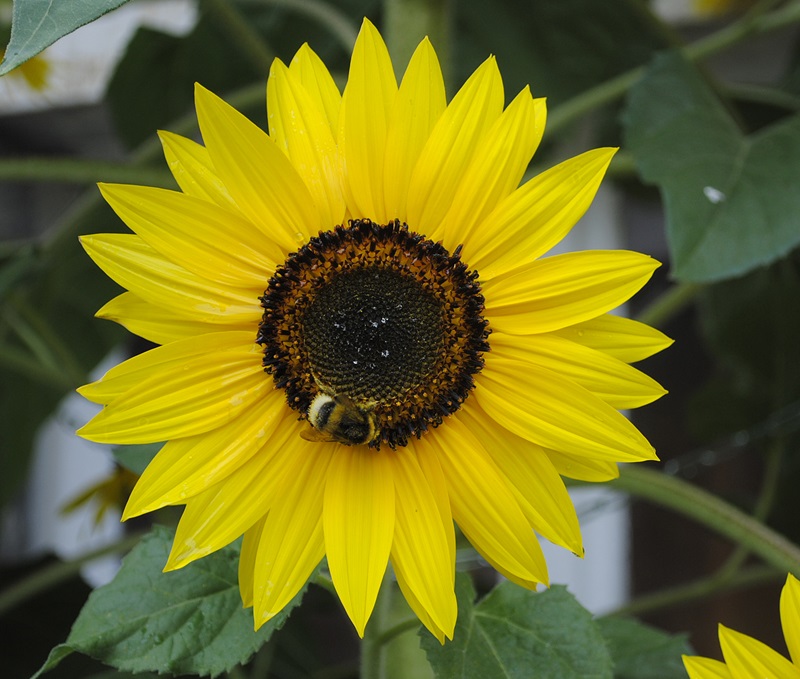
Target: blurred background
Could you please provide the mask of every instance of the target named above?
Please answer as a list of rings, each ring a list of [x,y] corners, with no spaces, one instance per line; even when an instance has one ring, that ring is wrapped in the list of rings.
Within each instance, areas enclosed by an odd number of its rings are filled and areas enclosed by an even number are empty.
[[[307,41],[343,84],[352,43],[364,15],[380,27],[397,5],[370,0],[135,0],[67,36],[20,69],[0,78],[0,592],[42,568],[54,574],[52,586],[19,604],[0,598],[0,652],[6,677],[29,676],[67,634],[91,587],[109,581],[119,562],[115,555],[58,571],[52,568],[115,544],[140,527],[119,524],[120,509],[135,477],[136,460],[123,467],[110,449],[77,439],[73,431],[92,416],[92,407],[72,391],[145,346],[116,325],[92,316],[117,290],[78,247],[77,234],[120,231],[124,227],[100,200],[95,181],[116,181],[173,187],[154,132],[160,128],[195,136],[192,91],[197,80],[264,126],[264,88],[271,59],[288,60]],[[623,146],[593,207],[564,244],[564,249],[625,248],[648,253],[665,264],[623,313],[646,316],[666,293],[675,308],[660,316],[659,328],[676,340],[674,346],[639,366],[670,390],[666,397],[632,416],[657,449],[663,471],[701,485],[762,519],[794,541],[799,541],[797,432],[800,427],[800,272],[797,255],[791,252],[744,275],[704,285],[674,278],[661,191],[643,182],[626,147],[623,128],[628,104],[623,94],[570,119],[567,109],[582,93],[650,61],[660,51],[712,35],[745,17],[757,3],[606,0],[602,3],[585,0],[451,0],[436,4],[439,21],[428,26],[409,11],[406,30],[386,37],[400,73],[422,34],[429,32],[445,69],[449,97],[487,55],[496,53],[509,100],[528,83],[535,96],[546,96],[554,125],[533,162],[529,175],[594,146]],[[718,658],[717,621],[754,636],[784,653],[777,603],[784,575],[763,567],[723,539],[675,513],[607,488],[574,488],[588,557],[582,561],[546,544],[552,582],[565,584],[598,616],[624,609],[667,631],[688,633],[697,653]],[[752,38],[700,62],[700,68],[744,133],[752,135],[800,111],[800,67],[796,26]],[[279,676],[304,677],[357,654],[357,645],[334,600],[312,588],[306,605],[294,613],[278,642]],[[87,676],[100,668],[87,659],[70,659],[51,676]],[[11,5],[0,5],[0,39],[10,23]],[[459,567],[481,569],[473,554],[464,550]],[[317,656],[297,641],[315,635]],[[786,166],[786,176],[796,186],[800,167]],[[243,21],[254,40],[241,41]],[[696,590],[671,589],[694,583]]]

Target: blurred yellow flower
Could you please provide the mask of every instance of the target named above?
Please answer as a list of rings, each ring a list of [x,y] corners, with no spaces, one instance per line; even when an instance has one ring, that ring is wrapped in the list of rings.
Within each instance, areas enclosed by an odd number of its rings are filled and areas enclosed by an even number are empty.
[[[486,59],[447,105],[439,61],[427,38],[420,43],[398,88],[387,48],[375,27],[365,20],[355,45],[345,92],[340,94],[327,68],[306,44],[288,65],[274,61],[267,86],[269,135],[201,86],[195,94],[203,145],[162,132],[165,156],[182,192],[135,186],[103,185],[103,196],[134,233],[84,236],[83,247],[104,271],[127,290],[97,313],[162,346],[120,364],[80,392],[105,408],[78,433],[92,441],[132,444],[168,440],[138,482],[125,511],[128,518],[171,504],[186,504],[166,569],[178,569],[244,535],[239,574],[243,603],[253,608],[257,628],[292,600],[325,555],[334,585],[359,634],[363,634],[389,561],[409,605],[439,641],[452,636],[456,620],[454,520],[484,558],[509,579],[531,589],[549,577],[536,533],[581,555],[583,551],[577,517],[560,475],[596,482],[617,477],[617,463],[657,459],[651,445],[618,410],[642,406],[665,393],[657,383],[629,365],[668,346],[670,339],[640,323],[608,314],[643,286],[659,263],[644,255],[625,251],[594,251],[543,257],[588,209],[615,149],[595,149],[558,165],[517,188],[545,129],[546,103],[523,89],[504,110],[504,85],[494,58]]]

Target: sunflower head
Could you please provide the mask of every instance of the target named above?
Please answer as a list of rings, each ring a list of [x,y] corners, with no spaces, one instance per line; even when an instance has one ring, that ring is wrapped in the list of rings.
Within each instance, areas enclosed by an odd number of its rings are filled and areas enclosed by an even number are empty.
[[[617,476],[616,463],[656,459],[646,439],[617,411],[649,403],[665,391],[629,364],[668,346],[668,338],[642,324],[608,314],[646,283],[658,263],[646,256],[621,250],[544,256],[587,210],[615,150],[598,148],[566,161],[519,185],[544,130],[546,106],[525,88],[508,105],[495,59],[486,59],[448,103],[436,54],[426,38],[416,50],[399,85],[381,35],[366,19],[355,45],[346,88],[340,93],[323,62],[304,44],[288,66],[276,59],[267,84],[268,134],[199,85],[195,97],[203,144],[161,132],[166,158],[180,191],[103,184],[103,196],[134,233],[85,236],[82,244],[98,265],[127,290],[97,312],[161,346],[128,360],[79,391],[104,407],[79,433],[90,440],[118,443],[167,442],[145,471],[127,503],[125,519],[171,504],[186,504],[166,569],[180,568],[244,535],[239,574],[243,603],[253,607],[256,628],[281,610],[299,591],[324,556],[343,605],[361,635],[388,566],[413,609],[436,638],[452,637],[456,619],[454,523],[497,571],[526,588],[548,580],[537,534],[582,555],[581,532],[561,475],[597,482]]]

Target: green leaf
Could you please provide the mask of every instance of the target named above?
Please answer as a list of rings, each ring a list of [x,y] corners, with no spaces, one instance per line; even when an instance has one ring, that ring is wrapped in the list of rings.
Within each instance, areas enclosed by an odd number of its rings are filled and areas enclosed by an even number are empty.
[[[782,257],[800,242],[796,216],[800,211],[800,194],[796,191],[796,174],[790,170],[800,166],[800,114],[746,137],[697,71],[677,53],[658,55],[640,83],[631,91],[626,114],[626,143],[635,158],[643,179],[660,187],[665,204],[668,239],[675,278],[686,281],[713,282],[737,276]]]
[[[154,443],[152,444],[147,444],[120,446],[113,449],[112,453],[116,461],[125,468],[137,474],[141,475],[163,445],[163,443]]]
[[[68,644],[59,644],[51,650],[45,663],[30,679],[36,679],[45,673],[54,668],[65,658],[75,652]]]
[[[15,0],[13,5],[11,38],[6,51],[4,60],[0,65],[0,76],[6,74],[67,34],[124,4],[128,0]]]
[[[539,679],[612,679],[612,663],[603,638],[591,614],[581,607],[564,587],[555,586],[541,593],[533,593],[509,582],[502,583],[477,604],[473,603],[475,592],[467,576],[459,575],[456,586],[459,614],[453,641],[442,646],[429,634],[423,633],[421,643],[426,652],[437,679],[528,679],[533,676]]]
[[[41,672],[53,667],[72,650],[86,654],[120,670],[136,673],[146,671],[215,676],[245,662],[283,625],[291,611],[301,600],[304,590],[278,615],[254,633],[252,610],[242,608],[237,581],[237,568],[240,546],[234,544],[174,572],[163,573],[162,569],[169,553],[174,531],[157,526],[123,561],[122,567],[113,581],[93,592],[77,619],[65,644],[54,649]]]
[[[685,635],[671,635],[632,620],[612,618],[598,620],[599,627],[605,639],[614,663],[614,679],[684,679],[687,675],[680,655],[693,653]]]

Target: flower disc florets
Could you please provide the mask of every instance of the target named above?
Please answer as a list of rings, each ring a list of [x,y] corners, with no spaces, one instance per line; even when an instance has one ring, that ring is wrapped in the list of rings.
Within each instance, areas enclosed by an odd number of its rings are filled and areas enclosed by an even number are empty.
[[[311,403],[320,392],[343,395],[374,415],[378,433],[370,445],[406,446],[408,439],[442,423],[442,418],[456,411],[473,388],[473,375],[481,370],[489,332],[482,314],[484,301],[476,272],[470,271],[460,259],[460,247],[451,254],[441,245],[412,232],[397,220],[382,226],[364,218],[319,234],[287,259],[270,280],[261,301],[264,312],[256,341],[264,346],[263,364],[278,386],[286,390],[288,404],[305,417]]]

